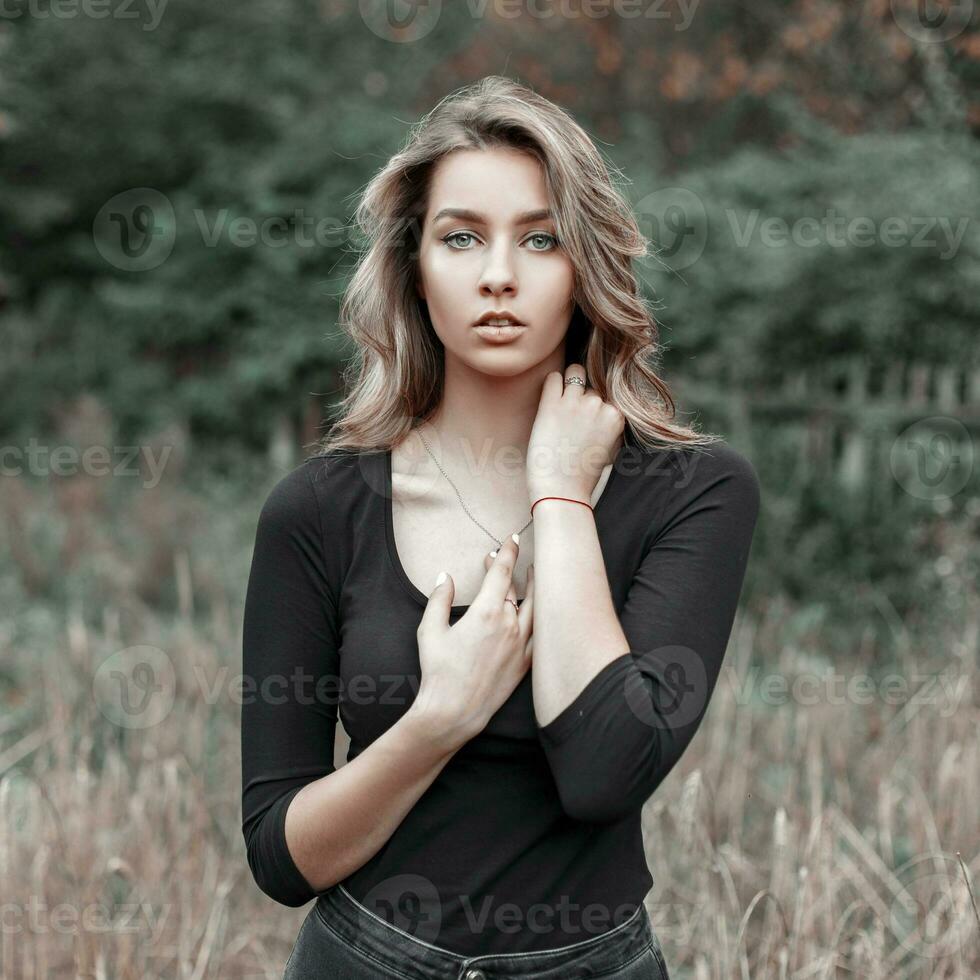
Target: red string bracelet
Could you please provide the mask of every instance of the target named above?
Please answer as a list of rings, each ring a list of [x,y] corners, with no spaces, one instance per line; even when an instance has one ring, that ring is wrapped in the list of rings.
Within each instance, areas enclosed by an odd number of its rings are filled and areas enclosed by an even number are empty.
[[[591,504],[573,498],[569,498],[554,496],[546,496],[537,499],[532,505],[530,512],[533,519],[533,510],[536,505],[543,500],[552,499],[578,503],[588,507],[594,514],[594,509]]]

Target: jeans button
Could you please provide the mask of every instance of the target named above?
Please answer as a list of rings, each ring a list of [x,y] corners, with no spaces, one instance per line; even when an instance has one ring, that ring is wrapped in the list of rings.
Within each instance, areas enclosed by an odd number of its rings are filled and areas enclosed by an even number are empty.
[[[478,969],[469,969],[465,975],[465,980],[486,980],[486,976],[484,972]]]

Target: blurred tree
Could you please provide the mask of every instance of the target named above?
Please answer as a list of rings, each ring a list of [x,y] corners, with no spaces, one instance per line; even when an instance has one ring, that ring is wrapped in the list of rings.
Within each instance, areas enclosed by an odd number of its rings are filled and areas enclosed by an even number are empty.
[[[391,112],[392,96],[401,104],[454,37],[436,33],[428,44],[398,44],[365,28],[355,8],[259,0],[202,5],[191,0],[168,0],[157,23],[119,18],[31,16],[39,5],[22,3],[19,19],[13,1],[0,27],[5,55],[0,93],[0,224],[4,229],[0,258],[5,358],[0,373],[6,394],[0,413],[5,431],[45,429],[54,403],[84,389],[99,392],[125,434],[160,426],[176,414],[200,437],[263,445],[285,404],[297,424],[305,417],[307,393],[331,393],[346,352],[336,332],[338,303],[355,245],[349,225],[354,193],[405,137],[406,123]]]

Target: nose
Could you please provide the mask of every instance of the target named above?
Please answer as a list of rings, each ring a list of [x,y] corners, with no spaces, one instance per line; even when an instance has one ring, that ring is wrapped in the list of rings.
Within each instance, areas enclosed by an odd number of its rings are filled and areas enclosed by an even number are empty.
[[[501,241],[494,247],[487,250],[485,263],[481,272],[479,284],[481,296],[513,295],[516,291],[517,286],[516,275],[512,254],[506,241]]]

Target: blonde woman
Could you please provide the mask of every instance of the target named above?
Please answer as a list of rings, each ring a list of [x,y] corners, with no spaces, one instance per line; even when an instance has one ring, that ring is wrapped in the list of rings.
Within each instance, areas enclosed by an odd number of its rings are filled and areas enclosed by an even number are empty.
[[[752,464],[721,440],[676,423],[670,392],[649,361],[659,353],[656,324],[641,299],[631,263],[647,244],[591,138],[563,110],[526,87],[495,75],[446,97],[413,130],[407,143],[367,185],[356,216],[368,242],[344,299],[341,318],[360,353],[348,396],[320,451],[276,483],[260,513],[244,614],[243,827],[251,873],[266,895],[292,908],[315,899],[286,965],[286,978],[620,978],[667,978],[667,967],[644,904],[653,884],[641,836],[641,808],[684,752],[706,711],[731,630],[759,507],[759,487]],[[333,766],[337,715],[351,739],[346,765]]]

